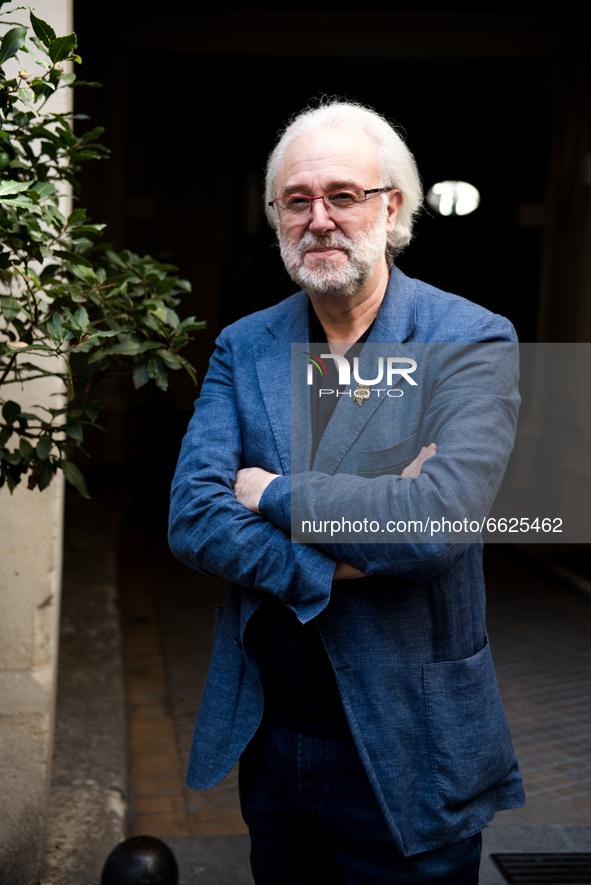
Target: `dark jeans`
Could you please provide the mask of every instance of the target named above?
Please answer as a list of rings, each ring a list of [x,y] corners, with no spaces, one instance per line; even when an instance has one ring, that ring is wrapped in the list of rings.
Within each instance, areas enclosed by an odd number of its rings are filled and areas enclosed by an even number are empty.
[[[242,812],[251,835],[251,865],[256,885],[395,885],[477,885],[481,851],[481,833],[446,848],[405,857],[396,848],[352,740],[330,740],[298,734],[280,725],[264,724],[241,757],[239,780]]]

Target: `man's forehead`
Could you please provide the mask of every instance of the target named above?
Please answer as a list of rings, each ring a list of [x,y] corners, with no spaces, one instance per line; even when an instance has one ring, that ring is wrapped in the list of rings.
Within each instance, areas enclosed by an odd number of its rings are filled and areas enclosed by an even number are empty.
[[[379,162],[376,149],[370,138],[360,129],[350,127],[335,129],[325,129],[297,139],[288,147],[278,169],[277,182],[278,191],[292,190],[295,185],[314,187],[314,182],[322,180],[324,184],[338,187],[350,184],[369,186],[376,186],[379,182],[373,180],[379,173]],[[367,184],[368,176],[372,180],[372,184]]]

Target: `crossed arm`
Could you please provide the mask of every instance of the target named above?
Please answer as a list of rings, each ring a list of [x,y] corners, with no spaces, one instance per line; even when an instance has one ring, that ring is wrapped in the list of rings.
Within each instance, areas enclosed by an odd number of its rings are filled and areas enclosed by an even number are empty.
[[[233,488],[237,501],[250,512],[260,515],[259,503],[263,493],[267,487],[278,475],[257,467],[251,467],[238,470]],[[422,447],[417,457],[401,473],[402,478],[419,478],[423,463],[437,454],[437,446],[434,442],[428,446]],[[337,561],[333,580],[362,577],[364,573],[348,563],[341,561]]]
[[[515,371],[493,357],[488,361],[465,360],[459,373],[450,368],[448,376],[437,375],[437,388],[424,422],[424,433],[440,445],[435,458],[435,445],[426,446],[402,475],[386,475],[370,480],[354,475],[314,473],[291,477],[281,475],[276,451],[268,449],[253,418],[262,415],[262,403],[250,400],[251,392],[238,385],[233,365],[250,357],[250,353],[234,355],[230,336],[222,335],[183,445],[172,490],[169,537],[172,551],[186,564],[206,573],[218,575],[235,584],[271,593],[294,609],[303,623],[318,614],[328,603],[332,581],[344,577],[372,573],[426,580],[446,569],[464,548],[443,543],[407,544],[291,543],[291,489],[297,505],[313,517],[318,504],[336,507],[353,492],[361,513],[375,512],[410,519],[420,506],[426,513],[438,506],[448,513],[472,500],[488,507],[511,449],[518,400]],[[267,467],[243,468],[247,448],[253,461]],[[432,458],[428,470],[421,469]]]

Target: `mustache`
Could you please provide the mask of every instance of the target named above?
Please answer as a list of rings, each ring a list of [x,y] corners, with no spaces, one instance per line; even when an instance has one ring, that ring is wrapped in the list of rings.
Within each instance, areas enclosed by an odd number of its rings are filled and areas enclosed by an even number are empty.
[[[299,256],[302,257],[307,249],[311,247],[317,247],[326,248],[337,247],[344,250],[347,255],[350,255],[351,243],[350,239],[340,232],[332,231],[322,236],[317,235],[308,230],[297,244],[297,251]]]

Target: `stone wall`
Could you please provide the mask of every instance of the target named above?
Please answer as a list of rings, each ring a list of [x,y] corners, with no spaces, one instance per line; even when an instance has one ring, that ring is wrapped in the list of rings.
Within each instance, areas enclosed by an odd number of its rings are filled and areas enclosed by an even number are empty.
[[[63,481],[60,476],[42,493],[19,486],[11,496],[5,488],[0,491],[0,760],[0,795],[3,801],[0,816],[0,881],[16,885],[31,885],[38,874],[46,819],[53,741],[61,583],[63,505]],[[48,21],[60,36],[72,31],[72,0],[36,0],[35,11],[38,17]],[[49,395],[60,392],[51,380],[31,383],[25,391],[26,403],[18,393],[20,404],[48,401]],[[66,111],[70,96],[60,96],[61,110]]]

